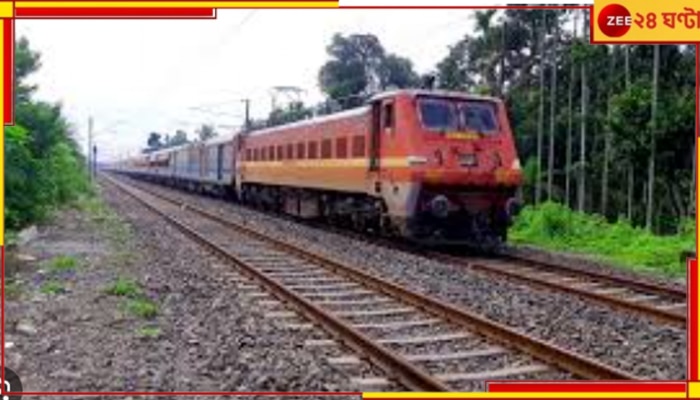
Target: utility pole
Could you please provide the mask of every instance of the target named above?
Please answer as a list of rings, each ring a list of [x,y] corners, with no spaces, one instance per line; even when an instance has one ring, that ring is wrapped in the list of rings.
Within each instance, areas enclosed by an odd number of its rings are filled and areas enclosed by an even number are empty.
[[[92,163],[93,155],[93,119],[90,115],[88,122],[88,147],[87,156],[88,166],[87,164],[89,176],[92,181],[93,178],[92,167],[93,167]]]
[[[92,179],[94,179],[96,175],[97,165],[97,148],[96,144],[94,144],[92,149],[93,157],[92,162],[93,160],[92,169]]]
[[[245,130],[247,133],[250,129],[251,125],[250,116],[249,111],[250,113],[250,99],[245,99],[241,100],[245,105]]]

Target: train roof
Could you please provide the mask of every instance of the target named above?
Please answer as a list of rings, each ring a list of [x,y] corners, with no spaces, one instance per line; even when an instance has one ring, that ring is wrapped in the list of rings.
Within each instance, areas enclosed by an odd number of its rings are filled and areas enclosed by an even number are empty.
[[[150,155],[154,155],[156,156],[173,152],[185,149],[192,146],[203,146],[214,145],[228,142],[232,140],[237,134],[227,134],[225,135],[217,136],[209,139],[205,141],[201,141],[191,142],[176,146],[160,149],[147,154],[146,156]]]
[[[369,110],[369,106],[366,104],[359,107],[327,115],[307,119],[276,126],[252,131],[247,135],[252,137],[264,135],[291,128],[297,128],[336,120],[364,114]],[[404,94],[415,96],[431,96],[460,98],[470,100],[495,101],[500,101],[497,97],[469,94],[464,92],[441,90],[415,89],[398,89],[380,93],[370,98],[369,102]],[[158,150],[145,155],[147,157],[151,155],[159,156],[160,155],[182,150],[194,145],[213,145],[227,142],[232,140],[235,136],[244,134],[244,132],[236,132],[212,138],[203,142],[193,142],[173,147]]]
[[[303,120],[281,125],[252,131],[249,136],[259,136],[275,132],[283,129],[296,128],[319,123],[328,122],[339,119],[360,115],[368,111],[369,105],[364,105],[359,107],[323,116]],[[413,96],[430,96],[459,98],[469,100],[495,101],[499,101],[497,97],[475,95],[462,92],[441,90],[413,89],[398,89],[377,94],[369,99],[369,102],[386,98],[393,97],[402,94],[407,94]]]
[[[366,105],[360,107],[331,114],[318,117],[311,118],[290,123],[257,130],[250,132],[249,136],[259,136],[275,132],[284,129],[297,128],[320,123],[333,121],[336,120],[361,115],[367,112],[369,107]]]
[[[426,96],[449,97],[453,97],[471,100],[500,101],[500,99],[490,96],[475,95],[463,92],[443,90],[413,89],[398,89],[380,93],[370,98],[370,101],[378,100],[402,94],[407,94],[413,96]]]

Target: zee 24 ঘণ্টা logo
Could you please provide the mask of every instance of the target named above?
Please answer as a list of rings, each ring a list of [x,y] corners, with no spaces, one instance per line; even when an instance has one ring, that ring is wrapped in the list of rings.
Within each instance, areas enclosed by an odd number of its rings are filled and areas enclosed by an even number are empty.
[[[633,15],[626,7],[620,4],[609,4],[602,9],[598,15],[597,22],[599,29],[607,36],[613,38],[618,38],[627,34],[633,26],[637,27],[644,30],[653,30],[657,28],[662,24],[666,27],[672,29],[698,29],[698,37],[700,37],[700,12],[690,7],[683,7],[683,10],[679,12],[637,12]]]

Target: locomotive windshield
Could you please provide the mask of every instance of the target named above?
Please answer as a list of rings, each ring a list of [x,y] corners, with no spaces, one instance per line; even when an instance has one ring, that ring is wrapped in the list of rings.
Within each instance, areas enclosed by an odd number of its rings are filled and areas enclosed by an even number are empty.
[[[457,120],[458,120],[454,103],[441,100],[430,100],[424,99],[419,101],[420,114],[423,125],[426,129],[445,132],[457,130],[458,125]]]
[[[494,105],[490,103],[481,101],[467,101],[435,99],[424,99],[419,99],[419,110],[422,123],[425,129],[442,133],[458,131],[475,132],[482,134],[490,134],[496,132],[498,129]]]

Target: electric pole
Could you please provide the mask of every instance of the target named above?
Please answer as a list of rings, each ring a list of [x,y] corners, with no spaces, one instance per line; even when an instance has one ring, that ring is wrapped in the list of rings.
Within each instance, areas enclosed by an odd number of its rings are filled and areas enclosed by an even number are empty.
[[[87,161],[88,173],[91,180],[93,179],[92,169],[93,151],[93,119],[90,115],[88,122],[88,142]]]
[[[250,113],[250,99],[242,99],[242,101],[245,105],[245,130],[247,133],[250,129],[251,125],[250,116],[249,111]]]

